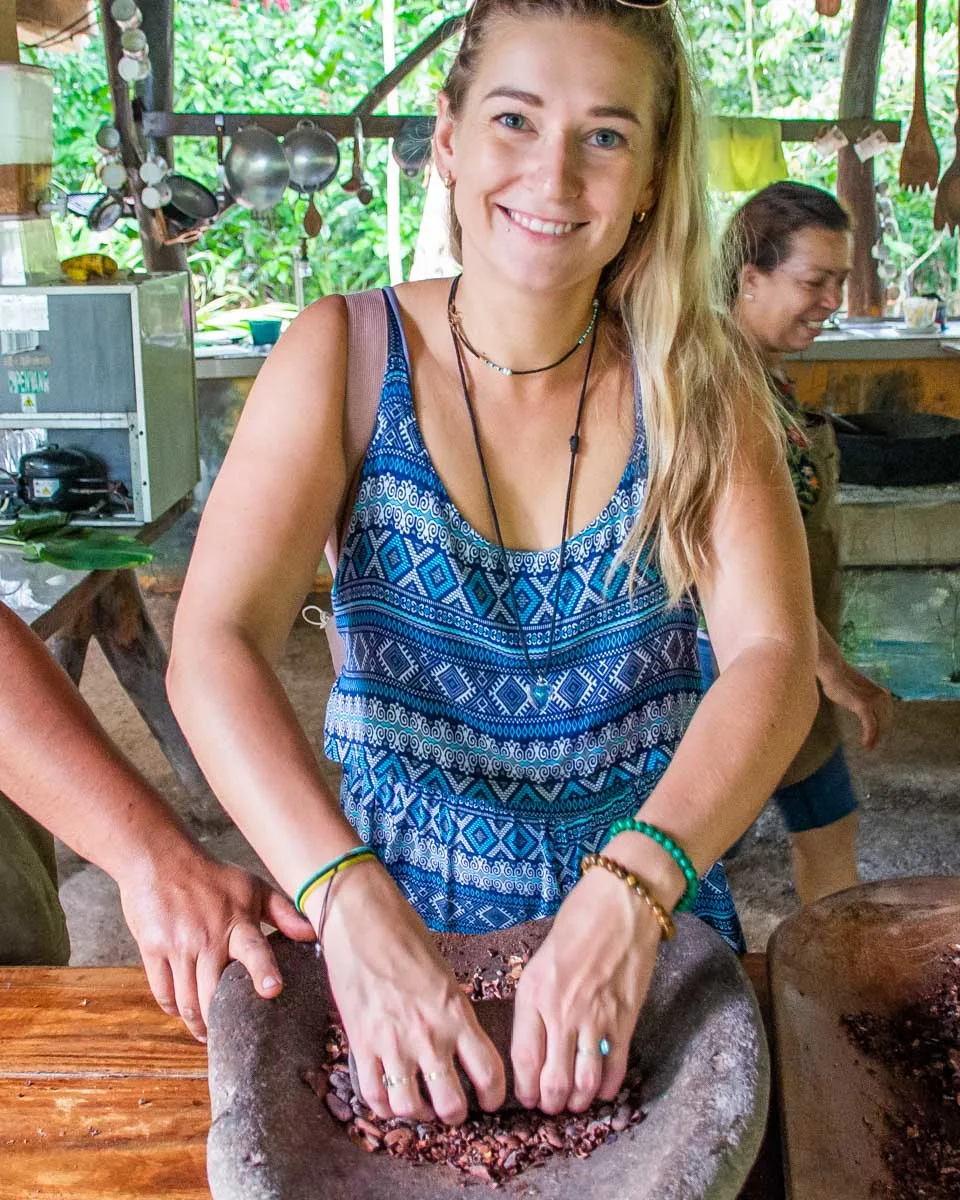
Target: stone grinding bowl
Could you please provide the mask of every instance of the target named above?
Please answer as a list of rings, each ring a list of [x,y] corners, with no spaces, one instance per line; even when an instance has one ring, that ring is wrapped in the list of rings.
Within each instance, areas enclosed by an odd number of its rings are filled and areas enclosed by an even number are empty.
[[[933,876],[896,879],[859,885],[804,908],[776,929],[769,951],[785,1166],[790,1200],[870,1200],[891,1183],[884,1149],[889,1133],[886,1117],[901,1108],[900,1087],[890,1067],[856,1048],[840,1020],[843,1014],[865,1012],[888,1017],[936,988],[944,973],[942,956],[960,941],[960,877]]]
[[[630,1058],[644,1073],[642,1099],[648,1116],[584,1160],[557,1156],[499,1186],[500,1192],[533,1200],[735,1200],[758,1153],[766,1122],[770,1074],[768,1050],[753,990],[735,955],[718,935],[695,917],[677,918],[677,938],[662,944],[653,981],[633,1038]],[[208,1179],[214,1200],[436,1200],[463,1195],[464,1177],[445,1165],[416,1165],[356,1148],[300,1074],[320,1064],[324,1032],[332,1007],[325,971],[312,946],[273,939],[285,984],[280,998],[268,1002],[256,996],[246,971],[236,962],[223,975],[212,1006],[209,1023],[209,1081],[213,1120],[208,1140]],[[469,977],[475,965],[489,963],[491,950],[507,958],[524,944],[535,950],[550,928],[545,920],[484,937],[440,936],[439,945],[458,975]]]

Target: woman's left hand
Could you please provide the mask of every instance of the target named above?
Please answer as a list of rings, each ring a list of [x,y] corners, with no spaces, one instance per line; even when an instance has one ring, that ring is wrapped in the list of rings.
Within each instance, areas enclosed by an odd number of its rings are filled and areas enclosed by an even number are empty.
[[[584,1111],[595,1099],[612,1100],[620,1088],[626,1072],[631,1038],[655,965],[660,929],[649,907],[614,876],[599,868],[587,872],[562,904],[550,933],[525,969],[517,987],[512,1049],[516,1096],[523,1105],[550,1113]],[[602,1038],[609,1044],[609,1053],[602,1055],[600,1047]]]
[[[835,703],[854,714],[859,721],[861,733],[861,743],[865,749],[873,750],[887,733],[893,721],[894,703],[891,693],[862,674],[841,658],[834,669],[821,675],[821,685],[826,696]]]

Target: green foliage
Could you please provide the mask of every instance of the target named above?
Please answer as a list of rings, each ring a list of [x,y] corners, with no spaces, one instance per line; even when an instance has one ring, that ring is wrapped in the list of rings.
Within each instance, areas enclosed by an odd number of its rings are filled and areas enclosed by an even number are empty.
[[[290,11],[254,0],[178,0],[176,15],[176,96],[180,111],[348,111],[383,74],[379,0],[291,0]],[[853,0],[845,1],[840,18],[820,18],[811,0],[686,0],[683,5],[696,53],[696,71],[717,113],[746,114],[751,111],[751,76],[755,81],[762,115],[830,119],[836,115]],[[289,302],[293,297],[293,265],[305,203],[288,192],[286,200],[264,219],[234,207],[188,252],[202,304],[226,296],[238,303]],[[333,183],[318,199],[325,226],[309,248],[313,276],[306,281],[308,296],[387,283],[385,208],[386,143],[369,142],[366,165],[376,198],[367,209]],[[82,52],[63,56],[26,50],[24,58],[55,69],[57,84],[55,171],[57,181],[73,190],[96,190],[94,133],[111,112],[99,37]],[[928,0],[926,49],[928,108],[944,166],[953,158],[957,51],[956,0]],[[892,0],[877,102],[877,116],[908,122],[912,103],[914,5]],[[899,150],[893,147],[875,159],[877,180],[888,180],[902,234],[904,262],[923,251],[932,239],[932,196],[906,194],[898,186]],[[128,221],[99,237],[73,216],[57,224],[62,255],[102,249],[128,268],[142,262],[135,223]],[[397,57],[411,51],[443,18],[463,10],[467,0],[397,0]],[[448,43],[399,88],[400,112],[430,112],[452,50]],[[178,139],[177,168],[212,187],[217,176],[213,139]],[[830,188],[836,185],[836,159],[820,161],[810,144],[785,147],[792,176]],[[422,207],[422,180],[401,177],[401,234],[409,267]],[[348,178],[351,142],[343,142],[340,182]],[[738,197],[719,197],[719,213],[727,212]]]

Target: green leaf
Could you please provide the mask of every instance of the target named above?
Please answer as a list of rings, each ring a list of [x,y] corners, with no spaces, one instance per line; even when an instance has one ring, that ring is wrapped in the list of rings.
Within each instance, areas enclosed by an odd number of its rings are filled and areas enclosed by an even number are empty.
[[[81,570],[122,569],[143,565],[152,561],[154,551],[128,536],[104,534],[80,538],[52,538],[44,542],[30,542],[25,548],[36,552],[28,557],[30,561],[43,561],[67,569]]]
[[[70,521],[70,514],[57,510],[37,512],[21,511],[11,528],[10,533],[15,539],[29,539],[42,536],[57,530],[63,529]]]

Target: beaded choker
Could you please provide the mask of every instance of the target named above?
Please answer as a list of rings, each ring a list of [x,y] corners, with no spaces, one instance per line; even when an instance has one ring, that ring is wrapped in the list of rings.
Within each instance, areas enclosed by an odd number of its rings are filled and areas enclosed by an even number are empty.
[[[489,368],[504,376],[522,376],[545,372],[554,369],[569,359],[584,343],[591,335],[595,327],[599,310],[599,300],[594,297],[589,323],[574,345],[559,358],[545,366],[526,369],[515,369],[503,366],[495,362],[473,346],[463,331],[461,315],[455,306],[455,299],[460,279],[458,275],[453,281],[448,300],[448,319],[456,340],[475,357]]]

